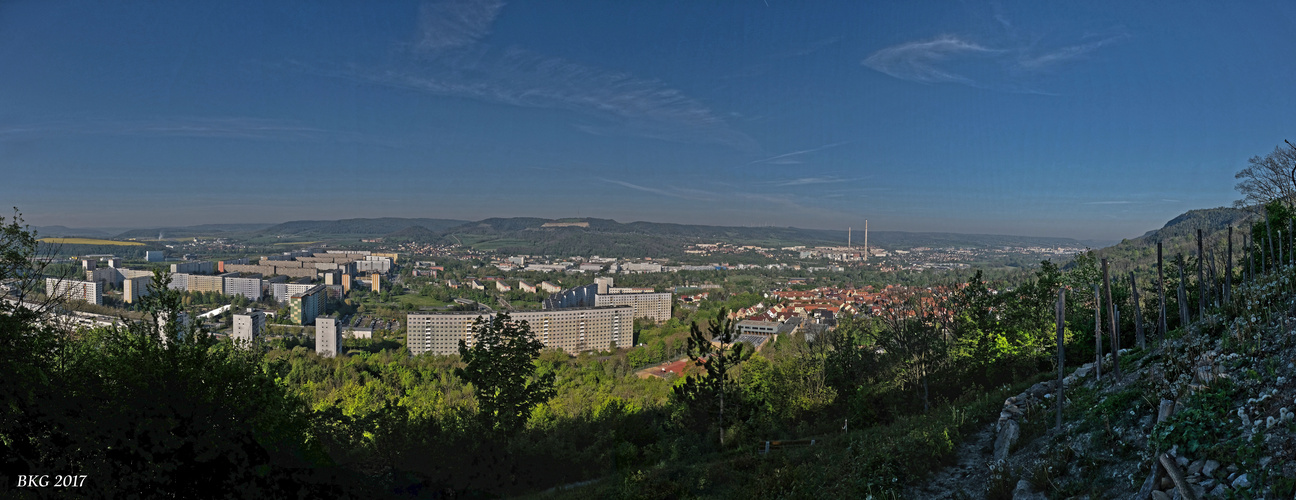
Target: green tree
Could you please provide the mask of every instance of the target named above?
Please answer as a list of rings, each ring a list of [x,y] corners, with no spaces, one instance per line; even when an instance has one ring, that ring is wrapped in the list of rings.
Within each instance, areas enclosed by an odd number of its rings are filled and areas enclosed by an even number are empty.
[[[736,322],[727,317],[727,310],[721,308],[710,322],[705,334],[699,327],[696,321],[691,324],[686,353],[691,360],[706,371],[706,377],[690,376],[680,385],[675,388],[674,395],[691,409],[697,422],[700,415],[709,414],[711,409],[715,407],[720,431],[720,444],[723,445],[725,396],[729,389],[727,383],[731,371],[743,361],[745,353],[745,344],[737,342],[738,334]]]
[[[555,394],[553,373],[536,374],[535,361],[544,345],[532,334],[527,321],[516,322],[506,313],[501,313],[488,320],[480,316],[472,326],[475,343],[470,348],[462,339],[459,344],[459,353],[466,366],[456,369],[456,375],[472,384],[480,414],[489,428],[508,434],[517,433],[525,423],[532,408],[551,399]]]

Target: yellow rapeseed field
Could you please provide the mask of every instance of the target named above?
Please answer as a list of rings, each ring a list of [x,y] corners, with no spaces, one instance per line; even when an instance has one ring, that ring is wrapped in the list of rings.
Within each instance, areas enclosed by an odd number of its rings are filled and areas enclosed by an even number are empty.
[[[127,241],[120,241],[99,239],[87,238],[42,238],[38,241],[45,243],[56,244],[102,245],[135,246],[142,246],[143,243]]]

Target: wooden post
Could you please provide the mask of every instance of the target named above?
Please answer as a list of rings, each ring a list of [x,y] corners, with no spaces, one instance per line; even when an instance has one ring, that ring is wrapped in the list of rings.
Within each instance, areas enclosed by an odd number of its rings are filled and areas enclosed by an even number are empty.
[[[1269,223],[1267,211],[1266,213],[1265,228],[1265,242],[1267,247],[1267,251],[1264,256],[1265,268],[1268,272],[1272,272],[1274,269],[1274,252],[1272,232],[1272,224]]]
[[[1233,228],[1230,224],[1228,231],[1227,255],[1225,271],[1224,298],[1225,303],[1231,303],[1232,280],[1233,270]]]
[[[1064,362],[1065,358],[1064,349],[1065,301],[1065,288],[1059,288],[1056,310],[1057,344],[1058,359],[1057,363],[1058,367],[1057,389],[1055,393],[1057,405],[1056,430],[1060,433],[1062,429],[1063,418],[1064,380]]]
[[[1102,377],[1101,362],[1102,364],[1102,349],[1101,302],[1100,287],[1099,283],[1093,285],[1094,290],[1095,304],[1094,312],[1095,330],[1095,377],[1097,381],[1101,381]]]
[[[1186,327],[1190,321],[1189,310],[1187,301],[1188,301],[1185,282],[1186,276],[1186,264],[1183,254],[1178,254],[1177,257],[1179,272],[1178,298],[1180,313],[1180,323],[1181,327]]]
[[[1143,320],[1141,313],[1141,307],[1137,285],[1135,279],[1135,274],[1131,271],[1129,275],[1130,280],[1135,317],[1136,339],[1139,349],[1146,349]]]
[[[1204,268],[1205,254],[1203,250],[1203,242],[1202,229],[1197,229],[1197,239],[1198,271],[1197,275],[1199,292],[1199,318],[1205,316],[1206,296],[1206,292],[1204,276]]]
[[[1157,245],[1158,300],[1159,304],[1158,333],[1163,340],[1167,332],[1166,303],[1166,299],[1164,287],[1164,279],[1162,249],[1162,242],[1158,240]]]
[[[1246,271],[1246,282],[1251,283],[1254,279],[1255,271],[1254,260],[1253,256],[1254,252],[1252,247],[1253,243],[1250,233],[1248,233],[1243,235],[1244,242],[1242,243],[1245,250],[1247,263]]]
[[[1119,355],[1119,344],[1118,331],[1116,327],[1116,308],[1111,296],[1110,277],[1107,259],[1103,258],[1102,263],[1103,279],[1105,299],[1107,303],[1111,337],[1112,350],[1114,362],[1112,373],[1118,379],[1120,378]]]

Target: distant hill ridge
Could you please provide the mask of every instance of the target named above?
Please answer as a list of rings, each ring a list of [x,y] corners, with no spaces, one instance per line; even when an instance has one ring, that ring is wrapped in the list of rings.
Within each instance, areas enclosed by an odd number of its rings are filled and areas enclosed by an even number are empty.
[[[1235,227],[1234,234],[1235,257],[1240,254],[1243,234],[1254,213],[1247,209],[1220,207],[1216,208],[1191,210],[1172,219],[1161,228],[1150,231],[1137,238],[1123,240],[1115,245],[1096,251],[1099,258],[1108,258],[1117,272],[1136,270],[1146,273],[1152,273],[1156,264],[1156,244],[1161,241],[1168,272],[1172,262],[1179,253],[1189,258],[1197,253],[1196,234],[1198,229],[1202,230],[1205,250],[1214,253],[1217,259],[1222,259],[1227,245],[1227,227]]]

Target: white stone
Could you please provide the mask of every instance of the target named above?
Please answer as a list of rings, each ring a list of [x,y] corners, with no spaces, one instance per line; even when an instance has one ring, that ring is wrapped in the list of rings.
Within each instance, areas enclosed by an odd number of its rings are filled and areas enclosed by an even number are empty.
[[[1240,475],[1232,481],[1232,487],[1236,489],[1243,488],[1249,488],[1251,484],[1249,481],[1248,475],[1244,473]]]
[[[1209,476],[1213,476],[1216,471],[1220,465],[1218,461],[1212,460],[1207,460],[1203,466],[1201,472],[1204,475]]]

